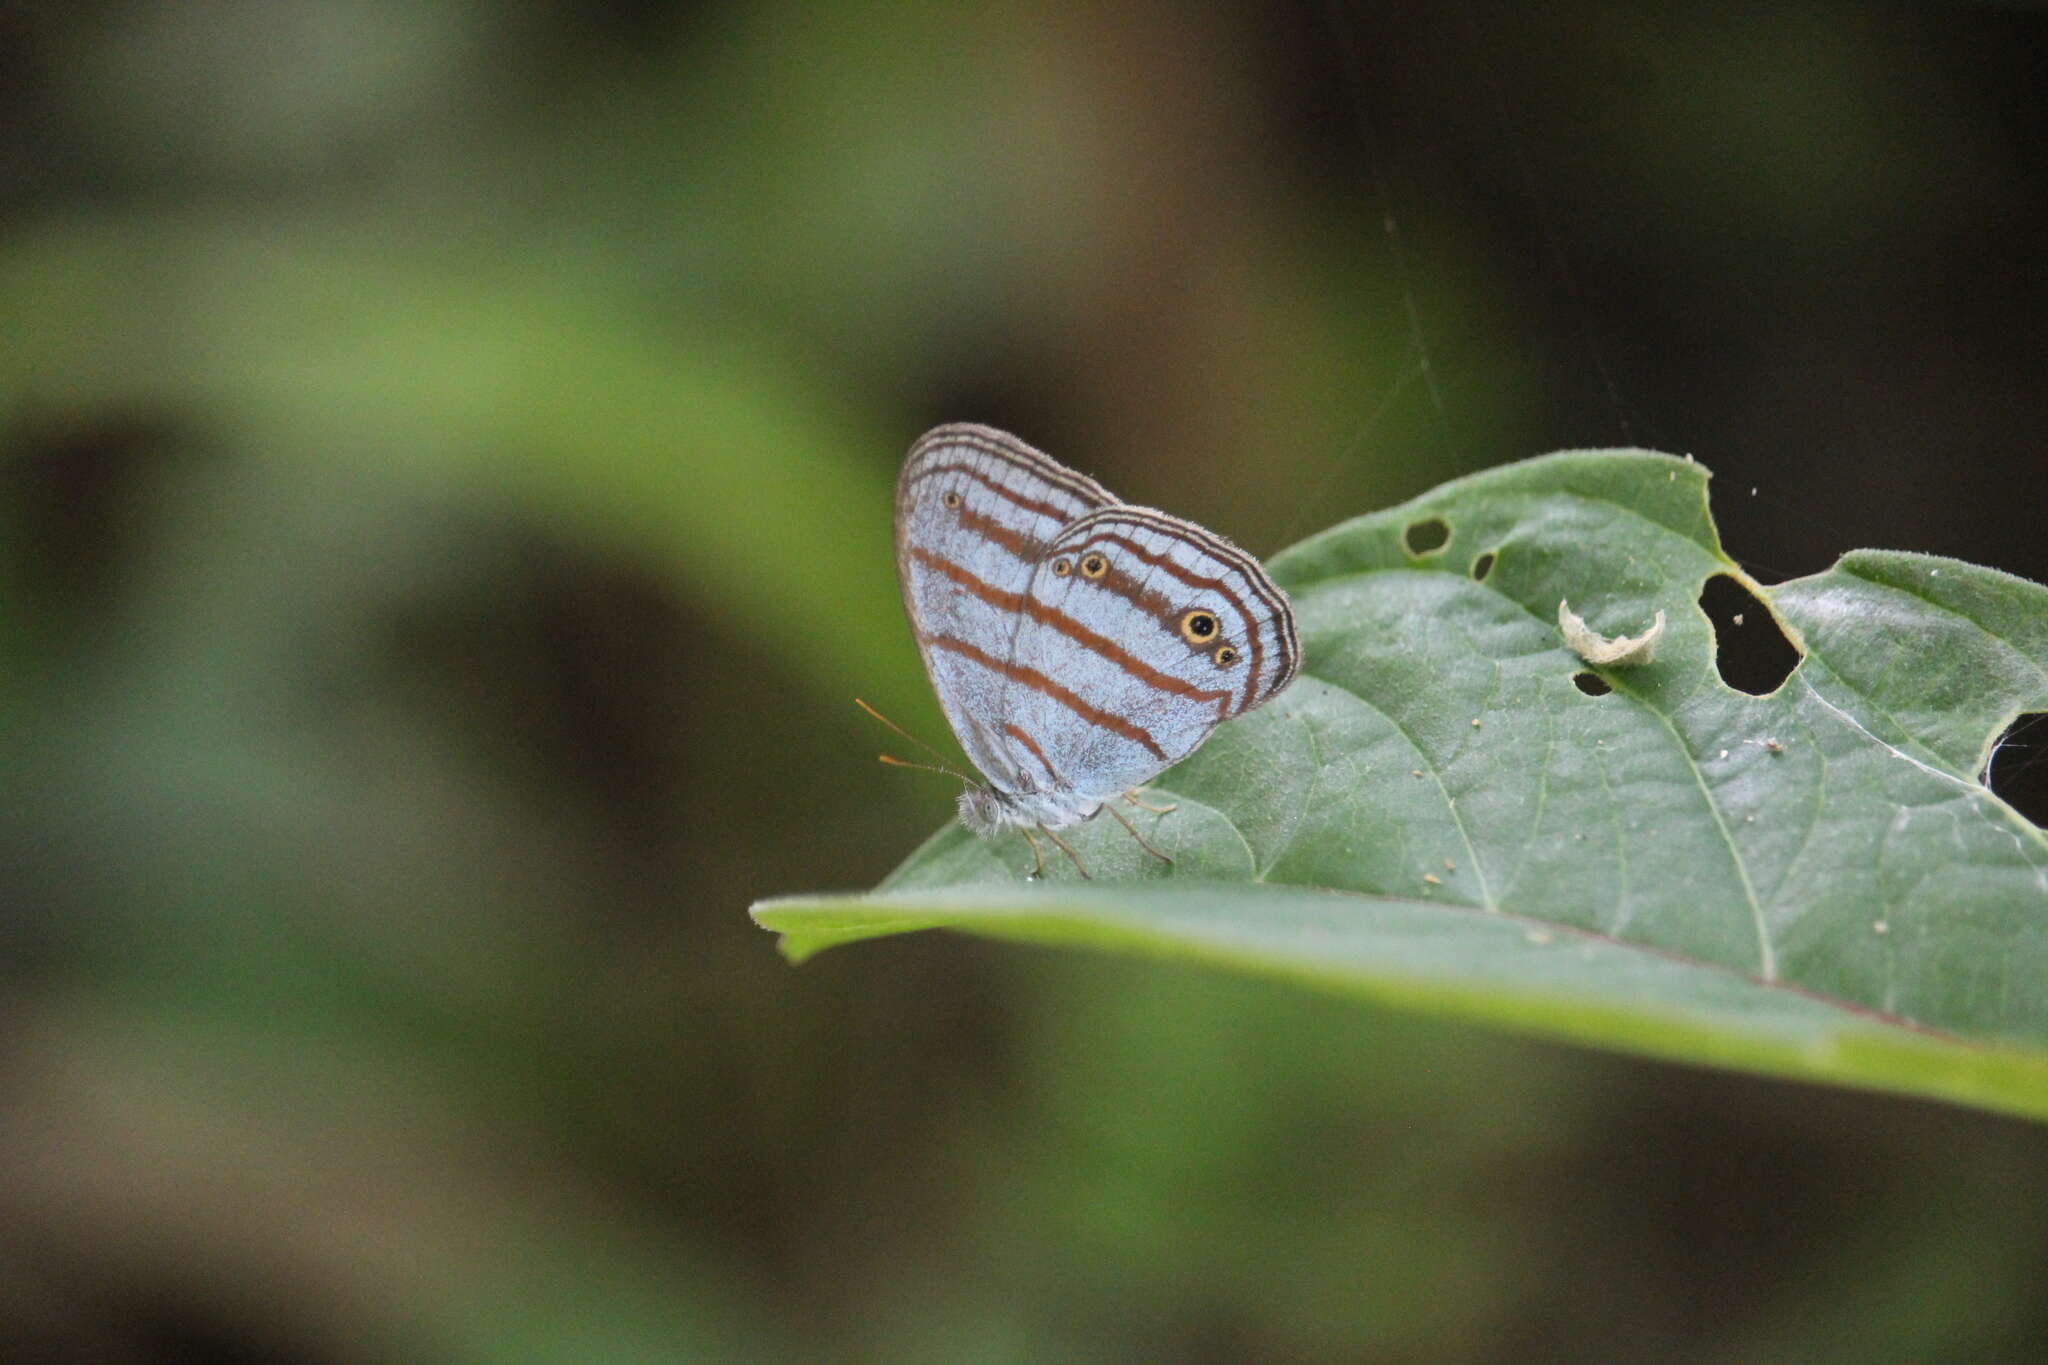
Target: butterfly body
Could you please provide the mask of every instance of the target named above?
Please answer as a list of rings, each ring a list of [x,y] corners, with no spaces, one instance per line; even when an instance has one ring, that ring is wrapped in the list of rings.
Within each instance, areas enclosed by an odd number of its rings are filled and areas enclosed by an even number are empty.
[[[1253,558],[1213,533],[1169,514],[1122,503],[1096,483],[1006,433],[973,424],[937,427],[914,443],[899,479],[895,520],[897,562],[905,609],[942,709],[965,752],[988,781],[960,797],[960,820],[984,837],[1010,827],[1056,830],[1082,821],[1195,750],[1219,723],[1271,699],[1294,677],[1300,657],[1290,605]]]

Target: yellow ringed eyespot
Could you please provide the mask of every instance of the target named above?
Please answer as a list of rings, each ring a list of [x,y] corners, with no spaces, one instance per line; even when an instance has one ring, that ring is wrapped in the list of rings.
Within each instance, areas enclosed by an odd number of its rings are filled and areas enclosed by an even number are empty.
[[[1233,647],[1226,645],[1215,650],[1212,657],[1217,666],[1226,667],[1235,662],[1238,656],[1237,650]]]
[[[1102,554],[1092,552],[1082,559],[1080,566],[1083,575],[1092,580],[1102,578],[1107,571],[1108,562]]]
[[[1195,609],[1187,612],[1180,618],[1179,629],[1187,643],[1199,645],[1213,638],[1219,629],[1217,618],[1211,613],[1202,609]]]
[[[1064,577],[1070,575],[1072,568],[1072,560],[1062,557],[1052,561],[1051,569],[1055,576]]]

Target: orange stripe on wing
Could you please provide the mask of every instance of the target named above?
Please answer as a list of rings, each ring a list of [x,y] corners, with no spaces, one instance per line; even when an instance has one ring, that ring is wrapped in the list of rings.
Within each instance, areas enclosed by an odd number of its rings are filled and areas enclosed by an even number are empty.
[[[1122,507],[1104,510],[1108,519],[1148,527],[1190,542],[1207,555],[1226,565],[1243,579],[1246,586],[1267,608],[1275,627],[1276,645],[1282,656],[1273,680],[1262,689],[1262,700],[1273,695],[1291,680],[1300,664],[1300,649],[1290,604],[1254,557],[1207,529],[1146,508]]]
[[[1227,702],[1233,695],[1233,689],[1203,689],[1149,665],[1110,640],[1075,621],[1065,613],[1024,594],[1007,592],[983,581],[964,568],[920,547],[911,547],[911,558],[939,573],[980,600],[1000,610],[1023,613],[1032,620],[1049,627],[1121,668],[1126,674],[1158,690],[1198,702]]]
[[[1068,788],[1068,784],[1064,778],[1050,762],[1037,742],[1019,726],[1010,722],[1004,726],[1004,734],[1022,744],[1044,769],[1055,785],[1060,788]]]
[[[982,470],[966,463],[948,463],[935,465],[919,471],[906,485],[906,489],[939,474],[960,473],[973,479],[1014,505],[1062,524],[1069,522],[1090,509],[1086,501],[1077,509],[1059,508],[1050,503],[1031,498],[1001,482]]]
[[[967,508],[963,508],[956,513],[960,526],[1001,547],[1020,561],[1033,564],[1043,552],[1046,542],[1027,536],[996,520]]]
[[[1101,541],[1127,550],[1140,561],[1163,568],[1186,586],[1215,590],[1225,598],[1250,627],[1248,634],[1249,655],[1244,703],[1230,712],[1237,715],[1248,708],[1263,671],[1264,646],[1241,600],[1230,588],[1225,578],[1200,575],[1167,558],[1152,553],[1128,538],[1111,533],[1100,536]],[[1170,634],[1177,634],[1176,619],[1180,610],[1164,595],[1141,585],[1138,579],[1114,567],[1101,579],[1093,581],[1092,586],[1116,594],[1158,620]],[[1046,552],[1046,543],[1024,535],[990,517],[963,508],[955,514],[961,527],[1002,548],[1022,562],[1035,563]],[[1086,546],[1070,548],[1069,553],[1077,553]]]
[[[1196,574],[1166,556],[1154,553],[1130,538],[1112,533],[1091,534],[1088,538],[1091,544],[1098,542],[1123,549],[1142,562],[1163,570],[1185,584],[1215,591],[1221,595],[1246,625],[1250,658],[1246,678],[1244,705],[1235,709],[1231,714],[1238,714],[1249,708],[1262,674],[1264,652],[1257,626],[1242,600],[1223,579]]]
[[[1102,579],[1093,581],[1093,586],[1115,593],[1151,616],[1157,617],[1170,634],[1177,634],[1178,608],[1164,595],[1142,586],[1137,579],[1112,568]],[[1020,534],[994,519],[963,508],[956,515],[961,526],[1002,548],[1020,561],[1035,565],[1046,551],[1047,543]],[[1195,584],[1221,587],[1223,580],[1194,579]]]
[[[1010,434],[974,424],[949,424],[931,430],[914,443],[908,458],[913,461],[943,448],[964,448],[1022,471],[1042,482],[1050,484],[1084,504],[1082,510],[1115,504],[1118,500],[1094,480],[1069,468]]]
[[[1090,723],[1137,744],[1165,763],[1171,760],[1151,734],[1123,717],[1095,706],[1041,673],[1011,662],[997,659],[972,644],[954,637],[920,632],[920,639],[930,647],[956,654],[1028,687],[1057,702]]]

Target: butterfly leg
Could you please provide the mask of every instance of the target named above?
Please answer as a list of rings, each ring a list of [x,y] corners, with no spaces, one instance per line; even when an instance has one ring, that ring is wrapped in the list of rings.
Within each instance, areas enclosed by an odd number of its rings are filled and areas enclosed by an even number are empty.
[[[1027,880],[1039,880],[1043,874],[1044,866],[1041,848],[1037,841],[1032,835],[1029,829],[1019,826],[1019,831],[1028,842],[1034,857],[1034,867],[1028,875]]]
[[[1041,824],[1038,828],[1061,849],[1071,861],[1082,878],[1092,880],[1089,874],[1076,853],[1067,843],[1045,826]]]
[[[1152,813],[1161,814],[1170,813],[1177,810],[1177,804],[1162,806],[1157,806],[1146,803],[1138,798],[1138,789],[1134,788],[1123,793],[1123,799],[1135,807]]]
[[[1146,851],[1170,866],[1174,863],[1173,859],[1159,850],[1148,841],[1124,815],[1112,806],[1105,805],[1101,809],[1106,809],[1132,836]]]

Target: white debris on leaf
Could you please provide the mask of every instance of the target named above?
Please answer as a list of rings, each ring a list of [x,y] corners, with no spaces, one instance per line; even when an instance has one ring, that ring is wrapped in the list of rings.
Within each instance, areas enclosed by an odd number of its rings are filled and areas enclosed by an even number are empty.
[[[1665,629],[1665,613],[1660,609],[1656,611],[1650,629],[1635,637],[1604,637],[1588,628],[1582,618],[1570,610],[1567,601],[1561,600],[1558,612],[1559,627],[1566,645],[1589,664],[1612,667],[1634,667],[1652,662],[1656,647]]]

